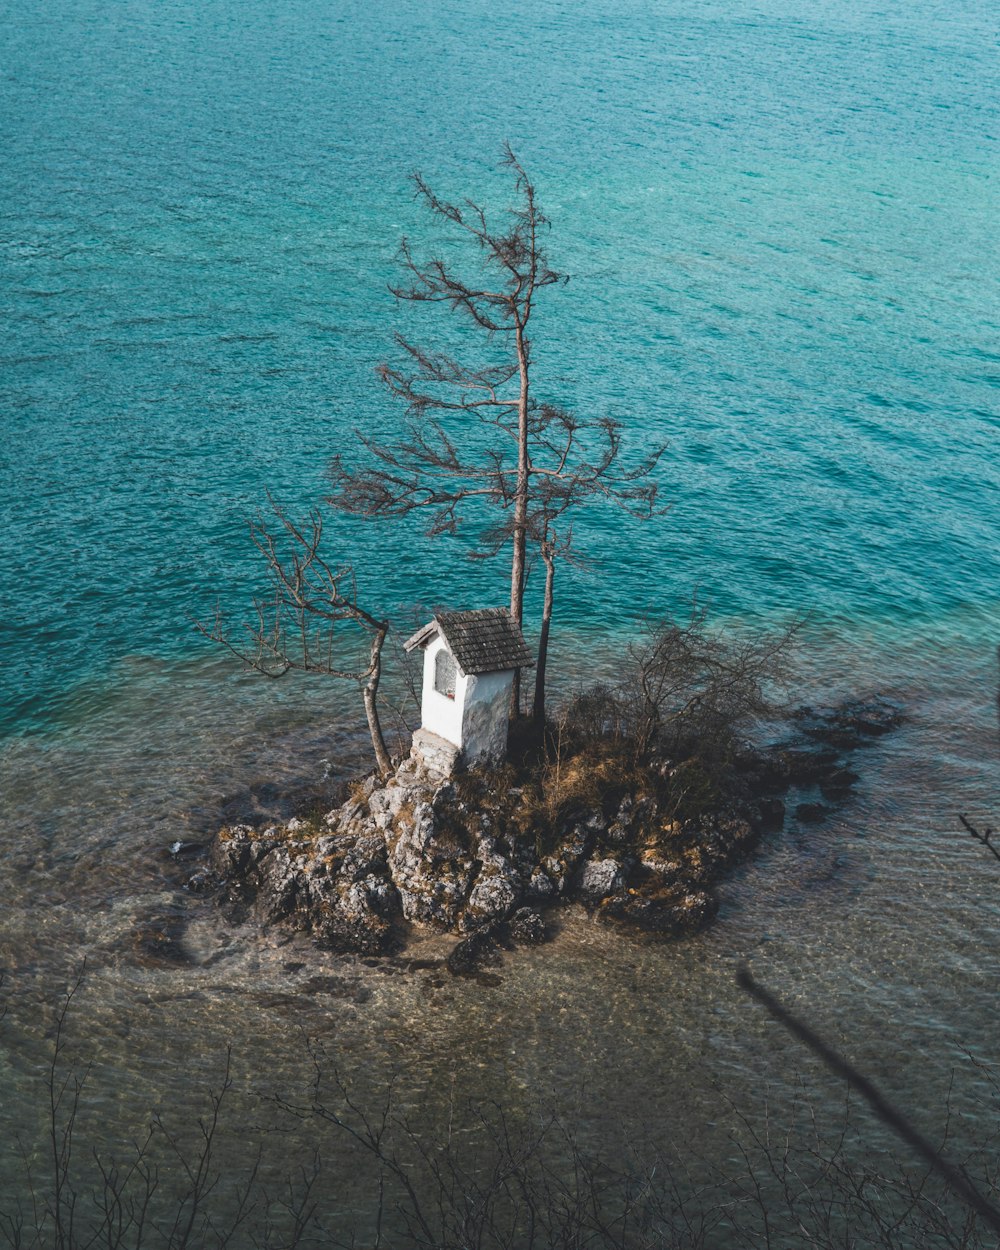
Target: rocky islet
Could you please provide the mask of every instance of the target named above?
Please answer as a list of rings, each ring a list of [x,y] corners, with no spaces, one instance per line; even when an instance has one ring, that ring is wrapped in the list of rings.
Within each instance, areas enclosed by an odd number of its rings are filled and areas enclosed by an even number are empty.
[[[772,747],[744,750],[728,768],[726,784],[712,809],[682,821],[663,807],[648,786],[615,785],[587,810],[567,814],[555,828],[543,828],[509,773],[482,773],[446,778],[426,769],[418,757],[405,758],[387,780],[369,777],[353,786],[347,799],[318,820],[297,819],[260,829],[241,823],[222,828],[210,846],[210,865],[197,870],[188,883],[193,890],[214,890],[229,919],[307,932],[321,947],[378,956],[402,950],[412,925],[457,934],[459,941],[446,962],[453,974],[475,973],[500,960],[502,948],[544,941],[547,912],[571,902],[586,907],[598,920],[669,938],[691,934],[707,925],[717,913],[716,882],[767,833],[782,828],[789,794],[801,800],[793,810],[800,824],[815,823],[848,798],[859,774],[850,766],[853,753],[902,723],[902,708],[880,696],[821,709],[802,708],[791,717],[787,738]],[[678,765],[663,759],[656,766],[664,777]]]

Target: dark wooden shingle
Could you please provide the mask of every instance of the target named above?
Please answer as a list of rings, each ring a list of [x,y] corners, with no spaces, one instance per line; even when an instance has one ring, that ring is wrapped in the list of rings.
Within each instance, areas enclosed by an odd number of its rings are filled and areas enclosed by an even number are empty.
[[[509,670],[533,665],[534,661],[521,632],[506,608],[489,608],[459,612],[437,612],[432,620],[403,645],[407,651],[424,645],[440,632],[462,670],[467,674],[479,674]]]

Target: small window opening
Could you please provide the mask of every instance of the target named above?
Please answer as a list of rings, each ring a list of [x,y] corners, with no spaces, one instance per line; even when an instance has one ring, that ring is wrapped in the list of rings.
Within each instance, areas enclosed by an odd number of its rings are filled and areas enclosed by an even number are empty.
[[[434,684],[435,690],[450,699],[454,699],[456,691],[457,667],[455,659],[446,649],[441,649],[435,657],[435,679]]]

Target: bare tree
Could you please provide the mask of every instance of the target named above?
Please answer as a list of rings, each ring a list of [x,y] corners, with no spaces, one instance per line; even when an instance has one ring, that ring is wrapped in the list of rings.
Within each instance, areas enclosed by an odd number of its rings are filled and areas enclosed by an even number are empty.
[[[385,777],[393,770],[380,722],[377,699],[382,669],[382,650],[390,626],[358,604],[355,570],[349,565],[331,566],[321,554],[323,523],[319,510],[311,510],[304,524],[296,524],[269,495],[276,526],[260,515],[250,525],[251,539],[265,560],[274,595],[255,601],[255,621],[244,626],[248,647],[233,642],[220,609],[211,625],[199,623],[196,627],[208,638],[226,647],[250,668],[276,679],[293,670],[320,673],[356,682],[360,686],[379,772]],[[354,626],[354,640],[344,634]]]
[[[532,388],[530,323],[539,291],[567,279],[549,267],[540,239],[549,222],[538,207],[535,187],[508,145],[502,163],[514,172],[517,202],[502,225],[494,227],[483,208],[469,199],[457,204],[439,198],[419,173],[412,178],[420,201],[472,245],[478,261],[477,279],[466,278],[449,260],[418,261],[404,238],[399,254],[409,282],[391,289],[400,300],[441,304],[470,318],[487,341],[486,364],[469,365],[445,353],[427,350],[397,334],[406,361],[402,367],[381,366],[379,373],[387,388],[408,407],[404,436],[388,444],[360,435],[371,461],[361,468],[348,466],[339,454],[331,463],[332,505],[371,518],[399,518],[421,510],[429,513],[428,534],[452,533],[468,514],[484,507],[501,515],[485,528],[478,554],[491,554],[511,543],[510,611],[517,624],[522,624],[529,543],[537,543],[548,572],[544,642],[547,646],[555,552],[567,553],[568,525],[560,518],[586,499],[610,498],[644,514],[654,510],[656,487],[649,478],[663,448],[630,473],[620,470],[621,426],[609,419],[582,421],[536,399]],[[539,666],[537,708],[544,712],[544,663]]]
[[[378,373],[392,393],[407,404],[409,415],[404,440],[390,446],[362,438],[376,465],[356,471],[347,468],[339,455],[332,462],[333,504],[363,515],[397,517],[425,507],[433,510],[429,533],[453,531],[468,503],[479,498],[512,510],[511,613],[520,625],[522,617],[530,471],[529,445],[534,407],[530,384],[531,350],[528,328],[538,290],[566,279],[548,267],[539,236],[549,223],[537,206],[534,186],[508,145],[502,163],[514,171],[519,204],[509,210],[510,220],[501,228],[493,228],[482,207],[469,200],[457,205],[439,198],[419,173],[412,175],[417,194],[433,214],[454,225],[481,253],[482,274],[478,282],[467,281],[445,260],[417,261],[404,237],[399,253],[409,284],[391,288],[399,300],[444,304],[467,315],[489,339],[501,338],[511,355],[501,363],[470,367],[443,353],[427,351],[398,334],[395,339],[409,359],[405,369],[383,364]],[[478,461],[465,460],[443,425],[428,419],[430,413],[470,414],[505,437]]]

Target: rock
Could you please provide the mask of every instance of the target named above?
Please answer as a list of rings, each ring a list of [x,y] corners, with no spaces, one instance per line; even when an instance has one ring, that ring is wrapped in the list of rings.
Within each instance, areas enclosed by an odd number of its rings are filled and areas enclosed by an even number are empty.
[[[404,918],[445,928],[454,927],[472,884],[474,869],[472,855],[435,843],[437,829],[435,815],[430,803],[422,802],[415,809],[411,823],[401,819],[399,836],[389,845],[388,868],[399,894]]]
[[[614,842],[620,842],[628,838],[633,831],[635,824],[635,799],[630,795],[626,795],[622,800],[608,829],[609,839]]]
[[[733,811],[717,814],[715,818],[703,823],[698,839],[703,853],[709,857],[714,867],[726,866],[735,862],[749,851],[755,845],[759,835],[758,829],[742,814]]]
[[[399,896],[387,874],[372,873],[362,878],[315,875],[311,870],[301,875],[296,901],[295,926],[308,929],[319,945],[326,949],[373,954],[385,953],[399,945],[393,921],[402,911]]]
[[[857,702],[846,705],[844,712],[854,727],[867,736],[880,736],[897,728],[905,721],[904,705],[883,696],[876,696],[870,700]]]
[[[545,941],[547,934],[543,916],[537,911],[528,907],[523,907],[516,910],[510,917],[507,923],[508,932],[511,939],[518,944],[527,945],[539,944]]]
[[[174,915],[152,916],[137,922],[131,934],[132,954],[140,965],[153,968],[176,966],[191,963],[190,958],[183,945],[184,923],[181,917]]]
[[[170,855],[176,859],[189,859],[205,850],[203,843],[177,840],[172,843],[168,849]]]
[[[400,896],[393,882],[386,878],[374,875],[365,879],[362,883],[366,891],[369,907],[372,913],[384,917],[394,916],[402,912]]]
[[[326,826],[339,832],[348,832],[357,824],[370,817],[367,800],[353,799],[327,813],[323,818],[323,822]]]
[[[398,940],[392,925],[383,918],[371,916],[353,919],[340,913],[334,912],[318,918],[312,929],[314,939],[321,948],[339,952],[379,955],[390,953],[398,947]]]
[[[789,763],[780,750],[766,752],[750,753],[741,757],[737,762],[737,770],[741,777],[750,797],[769,796],[786,793],[792,781],[792,770]]]
[[[547,878],[553,885],[557,894],[565,894],[569,873],[569,868],[562,860],[554,856],[548,856],[543,859],[540,871],[541,875]]]
[[[464,931],[470,931],[506,917],[521,902],[522,889],[519,877],[507,858],[499,851],[497,842],[493,837],[480,837],[477,848],[478,873],[461,920],[461,926]]]
[[[388,863],[394,877],[401,876],[405,878],[411,874],[420,872],[422,862],[435,833],[433,813],[427,806],[425,811],[415,812],[413,821],[402,826],[388,844]]]
[[[436,815],[440,816],[447,811],[456,809],[463,812],[466,806],[459,800],[458,793],[454,784],[449,781],[438,785],[433,795],[431,802]]]
[[[300,871],[285,848],[279,847],[272,850],[261,862],[257,871],[258,891],[256,905],[258,914],[264,923],[273,924],[290,916],[294,912],[300,884]]]
[[[369,811],[378,829],[385,832],[394,824],[405,806],[414,809],[423,797],[423,793],[410,786],[392,784],[373,792],[369,799]]]
[[[373,875],[364,879],[343,885],[338,893],[339,907],[340,913],[351,921],[363,920],[373,916],[387,918],[402,911],[398,893],[390,882],[380,876]]]
[[[608,824],[601,814],[596,813],[586,819],[572,822],[564,830],[559,843],[559,855],[567,864],[576,864],[591,852],[599,836],[607,832]]]
[[[313,844],[313,855],[317,862],[321,862],[329,858],[340,857],[345,847],[353,844],[350,834],[328,834],[317,838]]]
[[[212,843],[210,855],[211,865],[220,877],[227,878],[237,877],[244,873],[249,865],[253,834],[252,827],[245,825],[236,825],[222,829]]]
[[[455,928],[465,899],[466,881],[451,879],[434,880],[431,874],[426,874],[423,883],[397,884],[404,919],[447,930]]]
[[[673,884],[680,880],[685,874],[685,865],[682,859],[674,856],[667,858],[656,848],[652,847],[643,851],[641,857],[642,868],[659,879],[661,885]]]
[[[718,899],[714,894],[703,890],[686,891],[675,889],[641,891],[617,896],[607,901],[597,913],[601,919],[625,922],[646,932],[669,936],[685,936],[703,929],[715,916],[718,909]]]
[[[187,881],[184,888],[193,894],[206,894],[219,887],[219,880],[214,873],[207,869],[203,868],[194,872]]]
[[[852,700],[831,708],[815,709],[805,706],[794,714],[802,733],[814,740],[826,743],[844,750],[852,750],[868,744],[872,738],[883,735],[898,727],[904,720],[902,705],[880,695],[866,700]]]
[[[842,800],[847,797],[851,788],[859,779],[859,774],[847,768],[841,768],[834,771],[826,778],[820,782],[820,791],[825,798],[835,801]]]
[[[829,748],[791,747],[783,750],[779,756],[787,767],[790,783],[800,785],[810,785],[821,781],[841,766],[841,760],[837,751]]]
[[[817,803],[804,803],[798,805],[795,810],[796,819],[801,823],[820,823],[826,820],[829,811],[824,805]]]
[[[379,833],[373,833],[358,838],[345,854],[340,869],[340,875],[351,881],[357,881],[374,873],[385,874],[388,870],[388,856],[384,838]]]
[[[785,817],[785,804],[779,797],[759,798],[756,804],[759,825],[762,832],[775,832],[782,829]]]
[[[485,967],[494,966],[502,961],[502,956],[491,925],[475,931],[458,943],[447,957],[446,966],[453,975],[473,975]]]
[[[631,841],[639,830],[651,815],[655,816],[655,802],[648,795],[638,799],[626,794],[607,830],[606,839],[613,844],[623,845]]]
[[[588,843],[593,844],[594,840],[608,831],[609,821],[601,810],[592,811],[576,824],[575,828],[587,839]]]
[[[521,899],[521,889],[513,874],[490,872],[479,876],[471,892],[460,922],[463,931],[470,931],[506,917]]]
[[[589,904],[595,905],[607,897],[620,891],[625,885],[625,873],[620,863],[613,859],[606,859],[587,862],[583,869],[578,890],[583,900]]]
[[[607,831],[607,823],[600,813],[584,821],[573,822],[565,829],[555,854],[544,858],[541,863],[541,868],[554,884],[560,894],[568,894],[574,885],[583,861],[592,849],[599,836]]]

